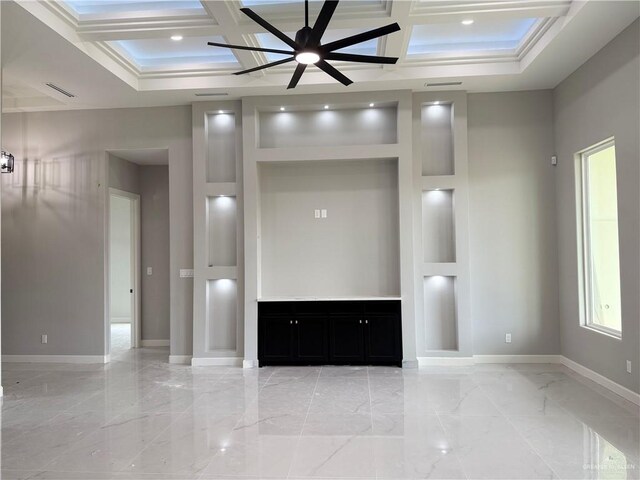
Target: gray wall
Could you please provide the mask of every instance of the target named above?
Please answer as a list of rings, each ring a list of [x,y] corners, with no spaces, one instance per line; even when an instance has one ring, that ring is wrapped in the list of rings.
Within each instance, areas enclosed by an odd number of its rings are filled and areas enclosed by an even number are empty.
[[[549,90],[490,94],[472,94],[468,96],[469,183],[470,193],[469,201],[471,305],[474,339],[474,354],[560,354],[558,309],[555,196],[554,177],[555,171],[549,162],[554,150],[552,94]],[[512,333],[512,344],[505,344],[505,333]]]
[[[640,67],[640,21],[636,21],[558,86],[554,91],[556,148],[559,162],[556,178],[557,198],[561,342],[563,355],[634,391],[639,392],[640,351],[638,347],[640,339],[640,280],[640,216],[638,212],[640,201],[639,184],[640,174],[639,145]],[[574,165],[574,153],[615,135],[616,149],[622,315],[622,341],[580,327],[578,304],[578,278]],[[626,373],[626,360],[632,360],[633,374]]]
[[[398,179],[396,160],[366,161],[304,162],[300,164],[264,164],[260,166],[261,212],[262,296],[352,296],[399,295]],[[314,219],[314,209],[328,209],[326,219]]]
[[[44,354],[103,355],[106,349],[104,321],[105,303],[104,289],[105,271],[104,207],[107,196],[108,171],[105,151],[114,149],[169,148],[170,238],[171,354],[190,355],[192,346],[192,280],[179,278],[179,269],[193,267],[193,237],[191,108],[181,107],[71,111],[3,115],[2,145],[16,155],[16,174],[3,176],[2,209],[2,279],[9,288],[4,291],[2,308],[3,328],[3,354]],[[39,336],[44,333],[49,334],[49,344],[41,345]]]
[[[170,247],[169,243],[170,233],[169,206],[169,171],[168,166],[140,166],[141,236],[141,270],[142,340],[169,340],[170,322]],[[148,276],[146,271],[148,267],[152,267],[152,275]]]

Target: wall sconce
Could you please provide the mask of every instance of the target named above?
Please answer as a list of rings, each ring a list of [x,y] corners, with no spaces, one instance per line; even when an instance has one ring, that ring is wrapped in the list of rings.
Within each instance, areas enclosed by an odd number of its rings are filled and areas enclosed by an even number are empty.
[[[0,159],[0,173],[12,173],[14,170],[14,156],[7,152],[1,150]]]

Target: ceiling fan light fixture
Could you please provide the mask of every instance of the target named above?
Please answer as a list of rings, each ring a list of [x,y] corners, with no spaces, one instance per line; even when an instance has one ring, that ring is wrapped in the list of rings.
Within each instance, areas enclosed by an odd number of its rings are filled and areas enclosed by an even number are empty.
[[[320,60],[320,56],[316,52],[310,51],[302,51],[296,54],[295,58],[298,63],[307,65],[316,63]]]

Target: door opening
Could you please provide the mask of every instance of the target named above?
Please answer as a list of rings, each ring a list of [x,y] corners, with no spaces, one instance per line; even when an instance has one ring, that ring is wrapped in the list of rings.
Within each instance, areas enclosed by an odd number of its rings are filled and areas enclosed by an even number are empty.
[[[110,351],[112,357],[130,349],[139,347],[140,317],[139,289],[140,235],[140,199],[139,195],[111,188],[109,192],[109,316]]]

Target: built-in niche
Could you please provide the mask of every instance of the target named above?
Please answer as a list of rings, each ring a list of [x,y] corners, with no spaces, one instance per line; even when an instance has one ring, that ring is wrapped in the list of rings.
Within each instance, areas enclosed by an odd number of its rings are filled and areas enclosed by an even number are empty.
[[[424,301],[425,341],[426,348],[433,351],[444,350],[450,350],[454,351],[458,349],[457,332],[456,293],[456,278],[451,276],[443,276],[437,275],[424,277],[423,281]]]
[[[207,232],[208,254],[208,265],[211,267],[222,266],[236,266],[237,262],[237,202],[235,197],[227,196],[215,196],[211,197],[207,197]]]
[[[207,114],[205,124],[207,129],[206,172],[207,182],[214,183],[231,183],[236,181],[236,121],[235,114],[231,113]]]
[[[423,262],[428,263],[448,263],[456,261],[454,221],[454,190],[437,189],[424,191],[422,195],[422,227],[423,249]]]
[[[260,259],[261,297],[338,297],[395,296],[400,294],[399,265],[399,228],[398,171],[396,159],[370,159],[354,161],[315,161],[262,163],[259,167],[260,197]]]
[[[294,147],[393,144],[397,143],[397,106],[378,106],[358,108],[346,108],[334,109],[327,105],[327,110],[322,106],[312,110],[274,111],[265,111],[259,112],[259,132],[258,147],[263,148],[277,148]]]
[[[231,351],[236,350],[237,344],[237,284],[236,280],[230,279],[216,279],[207,281],[206,296],[206,316],[208,320],[208,338],[207,338],[209,350]]]
[[[422,176],[452,175],[455,173],[454,163],[453,104],[430,103],[421,106],[421,127],[420,131],[422,170]]]

